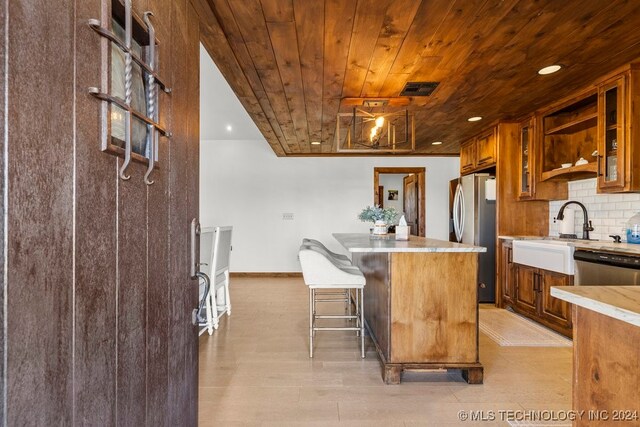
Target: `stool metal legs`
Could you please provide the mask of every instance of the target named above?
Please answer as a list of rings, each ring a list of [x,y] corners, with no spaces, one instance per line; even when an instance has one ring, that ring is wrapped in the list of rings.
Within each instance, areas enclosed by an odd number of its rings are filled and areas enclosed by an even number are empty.
[[[339,299],[317,299],[318,295],[326,295],[326,293],[316,293],[316,288],[309,288],[309,357],[313,358],[313,340],[316,331],[356,331],[357,336],[361,337],[361,352],[362,358],[365,358],[364,337],[364,288],[355,288],[355,306],[356,312],[353,316],[351,313],[351,289],[346,290],[349,309],[347,315],[316,315],[316,302],[331,302],[342,301]],[[315,324],[316,319],[341,319],[356,320],[355,326],[347,327],[317,327]]]
[[[360,328],[361,348],[361,358],[365,358],[364,334],[364,296],[363,291],[364,293],[364,288],[360,288],[360,306],[359,315],[357,320],[359,323]],[[356,295],[358,293],[356,289]]]
[[[313,356],[313,344],[314,324],[314,289],[309,288],[309,331],[310,353],[310,358],[314,357]]]

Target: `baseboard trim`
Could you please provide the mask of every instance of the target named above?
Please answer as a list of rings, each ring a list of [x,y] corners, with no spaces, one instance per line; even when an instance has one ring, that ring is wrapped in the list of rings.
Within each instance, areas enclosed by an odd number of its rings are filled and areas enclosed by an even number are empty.
[[[302,277],[302,272],[231,272],[230,277],[256,278],[278,277],[285,278],[289,277],[294,278]]]

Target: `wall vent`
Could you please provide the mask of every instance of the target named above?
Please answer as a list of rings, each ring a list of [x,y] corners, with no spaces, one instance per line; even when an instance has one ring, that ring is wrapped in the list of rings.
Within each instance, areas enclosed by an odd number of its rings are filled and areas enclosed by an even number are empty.
[[[400,96],[430,96],[439,84],[439,82],[407,82],[400,94]]]

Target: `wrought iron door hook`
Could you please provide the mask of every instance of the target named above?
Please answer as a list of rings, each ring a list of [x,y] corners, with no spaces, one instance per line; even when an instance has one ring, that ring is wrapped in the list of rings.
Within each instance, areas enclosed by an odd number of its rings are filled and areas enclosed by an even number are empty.
[[[155,30],[149,18],[154,14],[150,11],[143,13],[143,20],[147,27],[149,39],[149,50],[148,65],[152,72],[147,74],[148,86],[147,97],[147,114],[150,119],[156,121],[157,112],[156,103],[158,100],[156,94],[155,80],[153,72],[155,69]],[[148,167],[144,177],[145,184],[151,185],[155,182],[149,178],[154,169],[157,135],[153,125],[147,124],[147,144],[149,155]]]

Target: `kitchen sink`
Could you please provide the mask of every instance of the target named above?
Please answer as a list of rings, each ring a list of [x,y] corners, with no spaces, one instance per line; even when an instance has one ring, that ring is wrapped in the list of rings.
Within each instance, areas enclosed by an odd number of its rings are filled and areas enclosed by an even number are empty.
[[[574,275],[574,261],[573,257],[575,248],[570,241],[541,239],[537,240],[513,240],[513,262],[519,264],[530,266],[565,274]]]

